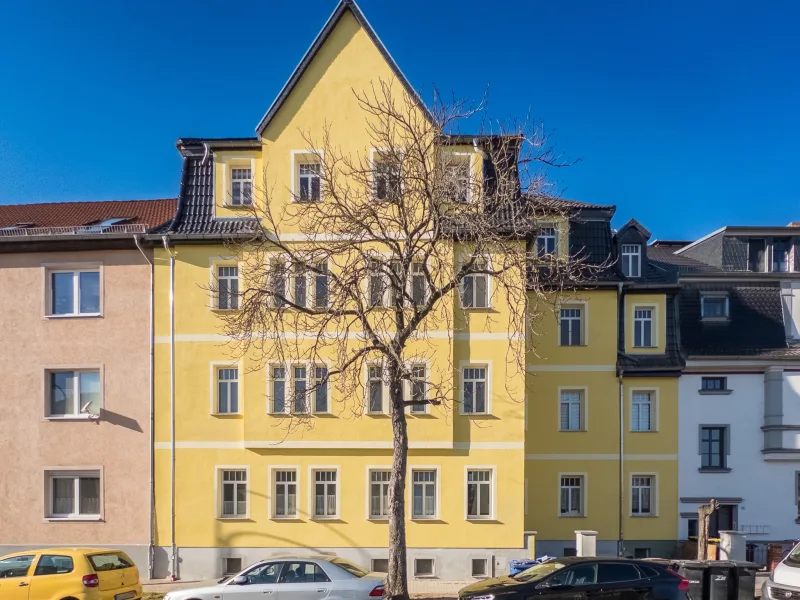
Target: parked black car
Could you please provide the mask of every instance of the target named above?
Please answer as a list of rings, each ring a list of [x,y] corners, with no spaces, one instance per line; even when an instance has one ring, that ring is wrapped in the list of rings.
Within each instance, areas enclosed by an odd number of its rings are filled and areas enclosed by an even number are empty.
[[[602,558],[567,557],[549,561],[532,567],[513,576],[506,576],[485,580],[459,590],[459,600],[526,600],[535,598],[569,600],[691,600],[688,595],[689,581],[661,565],[641,560]]]

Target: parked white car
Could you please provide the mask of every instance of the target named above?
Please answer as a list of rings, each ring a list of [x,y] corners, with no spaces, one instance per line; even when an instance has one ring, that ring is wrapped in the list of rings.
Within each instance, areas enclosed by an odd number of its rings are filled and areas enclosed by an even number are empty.
[[[769,579],[762,584],[762,600],[797,600],[800,596],[800,544],[797,544],[775,568],[770,575]]]
[[[199,588],[185,589],[169,592],[163,600],[368,600],[382,597],[384,592],[384,577],[379,574],[371,574],[356,565],[333,555],[311,556],[292,555],[275,557],[261,561],[250,566],[237,575],[223,580],[217,585]]]

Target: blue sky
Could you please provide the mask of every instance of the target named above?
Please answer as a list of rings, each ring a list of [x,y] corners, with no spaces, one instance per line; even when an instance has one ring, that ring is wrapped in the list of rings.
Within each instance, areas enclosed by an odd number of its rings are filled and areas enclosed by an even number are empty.
[[[479,98],[489,84],[491,115],[503,118],[531,114],[545,122],[561,150],[580,163],[554,173],[565,197],[617,206],[616,226],[634,215],[660,239],[693,239],[725,224],[783,224],[800,218],[800,179],[796,165],[800,120],[800,50],[795,37],[800,4],[789,0],[756,3],[726,0],[653,2],[640,0],[491,2],[472,0],[360,0],[359,5],[407,76],[427,99],[433,86],[457,96]],[[336,4],[334,0],[220,2],[209,0],[72,1],[30,0],[5,5],[0,27],[0,203],[164,197],[177,195],[181,163],[173,143],[180,136],[249,136]]]

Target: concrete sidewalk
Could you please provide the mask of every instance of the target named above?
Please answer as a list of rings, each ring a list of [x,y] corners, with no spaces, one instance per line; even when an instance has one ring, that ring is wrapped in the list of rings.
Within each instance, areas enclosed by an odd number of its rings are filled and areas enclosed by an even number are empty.
[[[464,581],[447,581],[435,579],[409,579],[409,593],[418,596],[452,597],[456,597],[459,589],[474,582],[476,580]],[[167,593],[175,590],[213,585],[218,581],[213,579],[198,581],[187,581],[153,580],[143,583],[143,591],[153,593]]]

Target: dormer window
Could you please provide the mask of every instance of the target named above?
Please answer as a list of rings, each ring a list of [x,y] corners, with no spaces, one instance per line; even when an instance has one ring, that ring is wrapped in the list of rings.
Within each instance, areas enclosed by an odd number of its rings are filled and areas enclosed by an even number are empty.
[[[774,238],[772,246],[772,272],[788,272],[789,270],[791,251],[791,240],[788,238]]]
[[[641,244],[623,244],[621,249],[622,261],[622,271],[625,276],[631,278],[636,278],[641,276]]]
[[[472,202],[473,198],[473,188],[472,190],[473,179],[471,175],[471,163],[470,156],[458,154],[447,155],[447,161],[444,167],[444,182],[445,192],[447,196],[451,201],[459,203],[467,203]]]
[[[549,255],[555,254],[556,250],[556,229],[553,227],[542,227],[539,231],[537,238],[537,257],[543,257]]]
[[[701,316],[703,320],[726,320],[729,316],[729,299],[727,294],[723,293],[703,293],[701,296]]]
[[[766,240],[762,238],[760,239],[752,239],[748,240],[748,270],[754,272],[766,272]]]
[[[252,188],[253,184],[251,168],[231,168],[231,186],[230,193],[232,206],[248,206],[252,204]]]

